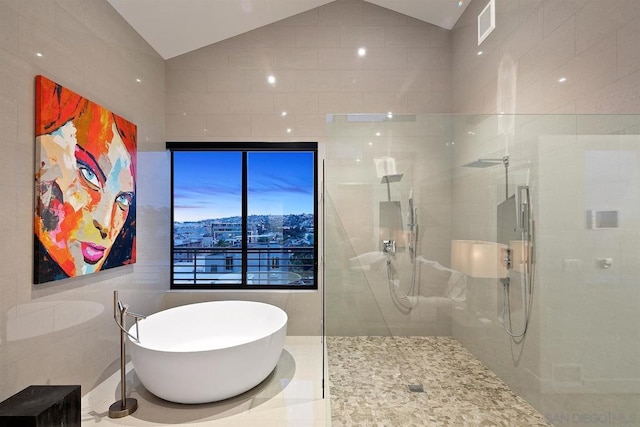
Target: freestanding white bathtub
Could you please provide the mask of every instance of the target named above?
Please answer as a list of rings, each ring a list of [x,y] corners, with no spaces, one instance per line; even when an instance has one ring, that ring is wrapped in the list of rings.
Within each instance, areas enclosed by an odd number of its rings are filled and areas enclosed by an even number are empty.
[[[238,395],[258,385],[273,371],[280,357],[286,336],[287,314],[280,308],[264,303],[245,301],[216,301],[181,306],[156,313],[139,322],[139,342],[129,338],[129,351],[136,374],[147,390],[160,398],[177,403],[195,404],[218,401]],[[135,337],[135,324],[128,331]]]

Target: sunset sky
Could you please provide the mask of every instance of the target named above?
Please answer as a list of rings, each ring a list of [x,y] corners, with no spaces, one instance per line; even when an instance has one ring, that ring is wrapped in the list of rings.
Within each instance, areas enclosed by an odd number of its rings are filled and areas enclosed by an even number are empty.
[[[236,216],[241,216],[241,201],[242,153],[235,151],[174,151],[173,190],[174,220],[178,222],[195,221]],[[313,199],[314,183],[313,154],[309,152],[270,152],[252,152],[248,154],[248,215],[277,215],[313,213]]]

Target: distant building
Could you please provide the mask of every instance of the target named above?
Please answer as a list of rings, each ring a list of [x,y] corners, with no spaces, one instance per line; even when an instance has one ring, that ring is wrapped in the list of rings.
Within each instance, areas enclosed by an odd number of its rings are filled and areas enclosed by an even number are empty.
[[[210,231],[211,235],[215,241],[224,240],[230,240],[237,236],[241,236],[242,232],[242,223],[212,223],[210,226]]]
[[[233,222],[219,223],[220,222],[210,224],[210,234],[215,242],[222,240],[228,241],[239,240],[242,233],[242,223]],[[252,224],[247,224],[248,240],[249,243],[254,243],[257,241],[257,237],[251,237],[259,234],[256,226]],[[252,241],[253,238],[256,241]]]

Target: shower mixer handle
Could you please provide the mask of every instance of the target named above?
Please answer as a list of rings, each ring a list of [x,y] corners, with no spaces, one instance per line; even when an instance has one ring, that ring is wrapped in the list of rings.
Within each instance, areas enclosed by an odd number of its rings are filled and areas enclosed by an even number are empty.
[[[507,247],[502,250],[503,255],[502,260],[502,264],[505,268],[507,271],[511,269],[512,269],[512,262],[513,258],[512,253],[512,249],[511,249]]]
[[[383,253],[394,254],[396,253],[396,244],[395,240],[383,240],[382,243],[382,251]]]

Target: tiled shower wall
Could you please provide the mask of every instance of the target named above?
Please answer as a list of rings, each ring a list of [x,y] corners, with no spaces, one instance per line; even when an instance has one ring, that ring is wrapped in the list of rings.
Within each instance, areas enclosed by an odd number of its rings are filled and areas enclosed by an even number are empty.
[[[167,140],[175,141],[318,141],[321,158],[326,154],[327,114],[370,113],[428,113],[449,111],[451,97],[450,38],[449,31],[360,0],[339,0],[312,10],[169,60],[166,65],[167,81]],[[320,333],[320,293],[224,293],[211,294],[177,293],[166,295],[167,306],[216,298],[250,298],[272,303],[284,308],[291,317],[289,334],[311,335]],[[349,227],[348,233],[357,235],[370,212],[361,214],[362,221],[351,220],[366,208],[361,205],[363,193],[357,197],[340,198],[342,212],[350,212],[349,217],[342,218]],[[385,138],[385,144],[402,146],[401,152],[406,152],[406,142]],[[357,56],[359,47],[366,47],[366,57]],[[328,316],[335,315],[336,306],[327,306]],[[273,86],[266,80],[270,74],[277,79]],[[345,163],[340,172],[349,171],[352,166]],[[346,140],[342,143],[346,149],[354,141]],[[327,168],[327,176],[336,172]]]
[[[164,150],[164,60],[103,0],[58,1],[0,0],[0,13],[0,159],[0,233],[4,237],[0,246],[0,401],[30,384],[82,384],[82,393],[87,393],[105,374],[114,372],[119,354],[119,335],[112,316],[112,290],[121,289],[121,298],[139,313],[155,312],[161,305],[161,294],[167,286],[168,233],[161,232],[169,221],[168,194],[151,179],[165,164],[164,153],[149,153],[157,149]],[[34,110],[34,76],[41,74],[108,108],[137,125],[139,158],[137,189],[137,263],[86,277],[39,285],[32,285],[33,255]]]
[[[388,118],[383,114],[384,121],[369,115],[334,115],[327,125],[326,164],[326,261],[327,334],[343,336],[365,335],[399,336],[452,335],[452,294],[464,299],[466,289],[461,276],[446,267],[450,264],[451,202],[451,119],[445,115],[401,115]],[[396,243],[396,254],[382,253],[382,241],[391,237]],[[390,224],[385,215],[390,205],[396,207],[401,221]],[[387,186],[383,176],[398,174]],[[411,215],[409,199],[413,200],[414,216]]]
[[[617,0],[520,0],[496,0],[496,29],[482,45],[477,46],[476,17],[488,1],[473,0],[452,32],[453,112],[476,114],[577,114],[581,116],[521,118],[515,126],[502,127],[498,120],[479,118],[464,121],[457,127],[454,163],[456,169],[480,156],[501,157],[508,145],[512,162],[511,182],[532,185],[538,223],[538,267],[531,327],[524,343],[513,343],[497,321],[502,290],[494,283],[480,283],[469,297],[470,309],[454,311],[454,336],[526,399],[558,425],[589,423],[584,414],[613,414],[613,426],[640,419],[637,411],[639,391],[637,366],[638,318],[626,301],[638,301],[637,282],[640,268],[631,253],[637,253],[636,240],[638,217],[635,202],[637,198],[638,138],[637,119],[589,117],[583,114],[640,114],[640,2]],[[453,183],[453,238],[494,239],[495,210],[504,180],[504,171],[497,167],[481,172],[458,168]],[[621,221],[618,229],[593,231],[587,227],[586,214],[593,209],[618,210]],[[599,268],[598,259],[613,257],[614,267],[610,270]],[[487,218],[488,227],[474,227],[480,215]],[[522,309],[516,305],[516,322],[521,320]],[[480,197],[477,186],[482,186],[487,197]],[[473,210],[458,209],[473,204]]]

